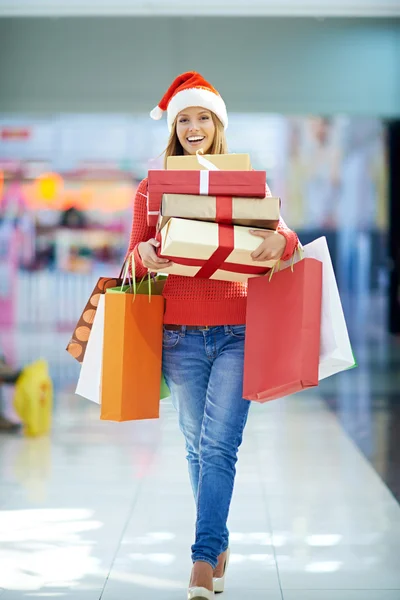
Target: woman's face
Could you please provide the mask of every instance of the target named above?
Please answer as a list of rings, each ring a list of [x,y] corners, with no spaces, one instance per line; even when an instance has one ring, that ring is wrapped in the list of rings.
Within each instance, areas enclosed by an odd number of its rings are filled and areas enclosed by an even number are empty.
[[[202,150],[205,155],[211,147],[214,139],[215,131],[215,127],[211,112],[200,107],[190,107],[178,114],[176,130],[178,138],[186,155],[195,154],[198,150]]]

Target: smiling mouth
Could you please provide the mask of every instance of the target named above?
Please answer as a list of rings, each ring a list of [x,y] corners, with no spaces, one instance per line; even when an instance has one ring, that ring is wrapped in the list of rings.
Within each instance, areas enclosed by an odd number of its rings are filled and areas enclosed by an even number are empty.
[[[192,145],[200,144],[204,141],[205,137],[206,136],[191,136],[187,138],[186,137],[187,142]]]

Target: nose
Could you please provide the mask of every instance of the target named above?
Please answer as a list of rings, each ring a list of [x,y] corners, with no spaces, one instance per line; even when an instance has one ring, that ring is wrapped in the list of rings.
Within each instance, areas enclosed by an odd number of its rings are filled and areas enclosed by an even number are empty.
[[[189,131],[196,131],[198,130],[197,123],[195,122],[190,122],[189,127]]]

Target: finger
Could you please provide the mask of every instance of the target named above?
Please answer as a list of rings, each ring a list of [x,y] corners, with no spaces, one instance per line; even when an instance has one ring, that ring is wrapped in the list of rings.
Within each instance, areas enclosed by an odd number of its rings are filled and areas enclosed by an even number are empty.
[[[158,270],[164,267],[165,268],[167,263],[166,262],[163,266],[159,263],[155,263],[154,261],[148,260],[144,262],[144,266],[147,268],[151,270]]]
[[[272,260],[271,255],[268,251],[263,251],[256,259],[252,259],[260,262]]]
[[[158,255],[155,250],[150,249],[147,258],[147,260],[149,260],[155,263],[163,264],[169,261],[169,259],[158,256]]]
[[[160,264],[164,264],[169,262],[171,261],[167,258],[160,257],[156,257],[154,260],[154,262]]]
[[[144,265],[149,264],[156,264],[160,266],[164,265],[169,262],[169,259],[165,258],[159,258],[158,256],[148,255],[142,261]]]
[[[259,230],[249,230],[250,233],[254,236],[260,237],[264,239],[268,238],[274,232],[269,231]]]
[[[259,258],[265,251],[265,249],[263,245],[260,245],[251,255],[251,257],[255,260],[259,259]]]
[[[143,263],[145,267],[149,269],[151,271],[159,271],[170,267],[173,266],[173,263],[169,261],[163,265],[151,262],[152,261],[146,261],[146,263]]]
[[[149,240],[148,239],[149,244],[151,244],[153,246],[158,248],[160,246],[160,242],[157,240],[153,238]]]
[[[167,262],[162,265],[158,265],[159,270],[160,268],[168,268],[174,265],[175,264],[171,261],[167,260]]]
[[[259,260],[264,262],[274,260],[270,252],[267,251],[263,253]]]

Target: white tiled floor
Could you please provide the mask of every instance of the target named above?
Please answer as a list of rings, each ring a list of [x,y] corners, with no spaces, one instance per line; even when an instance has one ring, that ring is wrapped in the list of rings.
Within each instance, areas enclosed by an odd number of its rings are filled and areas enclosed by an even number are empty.
[[[0,436],[0,589],[0,600],[54,597],[75,600],[184,600],[190,571],[190,546],[193,540],[194,507],[186,469],[182,439],[171,404],[163,404],[162,419],[152,422],[116,424],[98,421],[96,406],[72,396],[59,397],[52,439],[30,439]],[[281,401],[253,406],[240,455],[236,487],[230,518],[232,556],[224,600],[400,600],[400,506],[316,395],[303,394]]]

